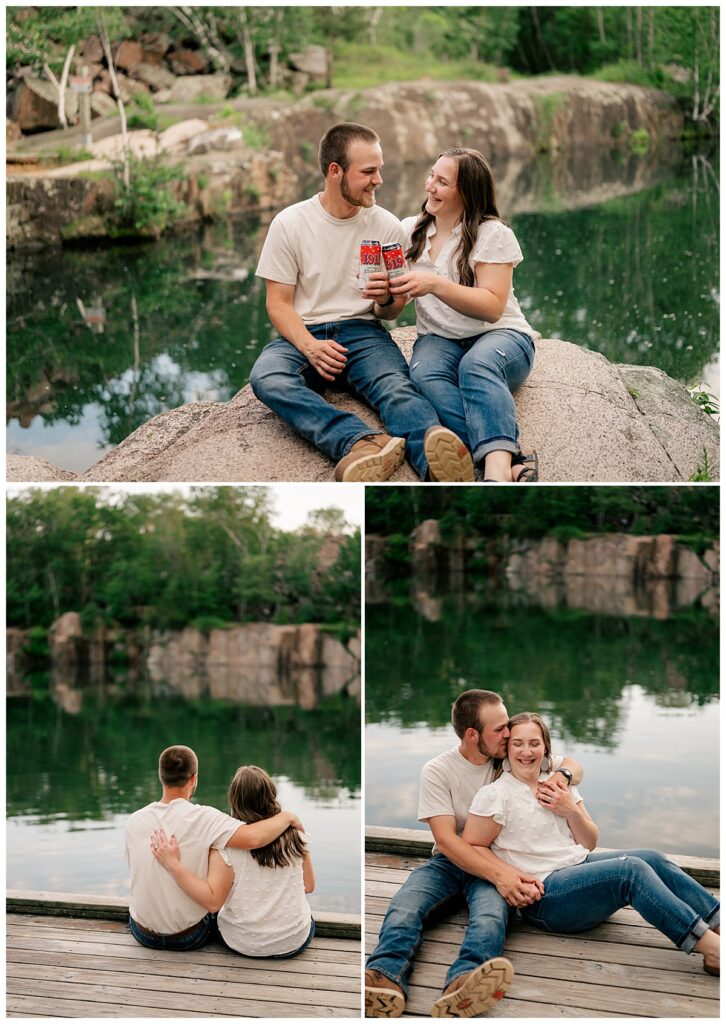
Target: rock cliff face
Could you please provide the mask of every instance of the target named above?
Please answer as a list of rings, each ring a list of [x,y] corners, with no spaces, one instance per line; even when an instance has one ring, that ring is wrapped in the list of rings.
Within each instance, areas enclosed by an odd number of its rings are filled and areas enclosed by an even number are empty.
[[[686,389],[661,371],[610,364],[603,356],[562,340],[538,340],[534,371],[515,395],[522,447],[539,451],[541,480],[551,482],[590,482],[687,481],[697,468],[705,447],[713,480],[719,477],[719,433],[717,425],[692,402]],[[228,403],[195,403],[158,415],[138,429],[77,479],[88,481],[312,481],[332,479],[334,464],[300,437],[256,399],[247,385]],[[8,479],[16,482],[58,479],[55,468],[37,459],[8,455],[7,464]],[[383,426],[371,409],[347,392],[334,389],[327,394],[336,407],[353,411],[374,428]],[[416,328],[399,328],[392,336],[409,360]],[[418,479],[406,463],[392,478],[393,482]],[[629,390],[630,374],[645,369],[638,377],[638,389]]]
[[[574,177],[579,193],[590,194],[587,152],[618,150],[626,160],[633,131],[646,132],[652,145],[681,136],[684,121],[673,98],[659,90],[560,76],[512,83],[434,82],[393,83],[361,91],[323,90],[291,104],[266,99],[242,100],[203,107],[205,118],[230,108],[243,130],[234,129],[238,142],[229,142],[231,129],[199,121],[200,108],[180,103],[166,110],[181,121],[158,135],[148,130],[130,133],[132,151],[143,157],[158,155],[186,162],[187,178],[177,191],[189,205],[189,220],[254,210],[277,209],[297,199],[303,179],[317,174],[317,147],[321,135],[338,120],[356,120],[376,128],[389,166],[424,165],[449,146],[465,145],[480,149],[494,161],[502,199],[512,191],[505,167],[508,158],[527,159],[544,150],[556,155],[555,177],[564,184]],[[8,176],[7,247],[29,249],[61,244],[63,240],[99,237],[107,231],[95,209],[112,187],[111,183],[79,179],[77,175],[109,168],[109,157],[119,155],[119,119],[111,115],[93,123],[93,160],[63,168]],[[71,129],[61,137],[43,135],[23,143],[23,153],[44,146],[77,144],[78,129]],[[178,136],[183,125],[197,124],[196,135],[167,147],[165,136]],[[265,139],[264,147],[255,151],[244,139],[247,132]],[[415,212],[421,188],[420,173],[407,194],[417,197],[410,212]],[[211,151],[194,156],[201,136]],[[186,86],[213,75],[176,80]],[[519,181],[513,198],[517,201],[526,185]],[[504,206],[510,214],[516,208],[510,201]]]
[[[179,632],[155,631],[144,636],[101,630],[84,637],[78,612],[67,612],[54,622],[49,632],[49,650],[54,691],[68,711],[80,707],[80,687],[83,681],[100,682],[105,678],[111,652],[122,652],[130,679],[145,679],[154,691],[192,699],[204,696],[252,705],[293,705],[312,709],[324,698],[341,692],[360,701],[360,636],[353,637],[345,644],[315,624],[288,626],[254,623],[213,630],[208,635],[190,627]],[[24,630],[8,630],[8,685],[13,692],[22,692]]]
[[[421,616],[434,621],[441,614],[441,590],[466,590],[473,582],[467,568],[475,553],[477,579],[498,592],[505,590],[511,606],[567,607],[605,615],[670,617],[675,610],[697,604],[715,616],[719,611],[720,545],[716,542],[700,555],[673,535],[635,536],[628,534],[604,534],[562,541],[549,537],[538,539],[499,538],[496,543],[472,537],[450,541],[442,539],[439,521],[423,520],[410,537],[412,598]],[[367,566],[367,600],[385,600],[385,538],[374,538],[375,563]]]

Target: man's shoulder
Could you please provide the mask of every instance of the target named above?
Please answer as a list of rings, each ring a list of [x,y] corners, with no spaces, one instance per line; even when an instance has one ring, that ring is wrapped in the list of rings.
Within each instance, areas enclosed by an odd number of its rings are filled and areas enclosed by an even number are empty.
[[[320,210],[320,206],[317,195],[315,195],[307,199],[298,202],[286,207],[277,213],[273,219],[272,223],[285,226],[296,222],[310,215],[314,215]]]
[[[422,774],[439,774],[447,770],[458,761],[460,756],[458,751],[458,747],[455,746],[440,753],[425,763],[422,769]]]

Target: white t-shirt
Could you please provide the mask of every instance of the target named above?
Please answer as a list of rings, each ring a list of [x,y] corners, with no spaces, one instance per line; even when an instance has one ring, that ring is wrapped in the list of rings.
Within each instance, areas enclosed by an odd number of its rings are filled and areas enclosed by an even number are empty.
[[[358,213],[349,219],[335,218],[324,210],[318,195],[284,209],[272,221],[262,251],[255,276],[295,287],[293,306],[305,324],[309,325],[351,319],[375,319],[372,301],[363,297],[358,286],[361,241],[376,240],[384,244],[404,241],[400,222],[394,215],[379,207],[359,208]]]
[[[583,862],[590,851],[575,841],[565,819],[540,805],[528,784],[518,781],[511,773],[505,772],[495,783],[478,791],[470,807],[471,814],[492,818],[503,827],[490,848],[500,859],[526,873],[532,874],[543,881],[551,871]],[[576,803],[582,802],[578,789],[570,787]],[[539,780],[549,779],[551,773],[542,772]]]
[[[245,955],[262,957],[293,952],[305,942],[311,929],[311,911],[304,892],[303,863],[301,858],[284,867],[262,867],[249,850],[229,849],[221,851],[221,855],[234,871],[233,888],[218,915],[218,927],[226,943],[232,948]],[[301,833],[302,840],[308,843],[308,837]]]
[[[493,782],[494,769],[492,760],[482,765],[474,765],[462,755],[458,745],[427,762],[422,769],[419,796],[418,821],[426,821],[432,817],[442,815],[455,817],[457,835],[461,835],[473,800],[478,791]],[[553,771],[559,768],[563,760],[561,756],[551,755]]]
[[[432,334],[455,339],[466,338],[497,329],[514,329],[533,336],[534,332],[523,315],[511,286],[505,308],[500,320],[492,323],[465,316],[431,294],[415,299],[418,335]],[[523,259],[520,247],[512,230],[497,219],[484,222],[479,226],[477,240],[469,256],[469,264],[474,271],[477,263],[511,263],[516,267]],[[461,225],[457,225],[433,262],[430,257],[431,238],[436,232],[436,224],[433,220],[428,227],[424,251],[416,262],[410,263],[410,268],[430,271],[449,278],[456,283],[460,283],[456,262],[456,255],[461,235]],[[405,234],[404,252],[408,248],[417,217],[408,217],[401,223]]]
[[[167,803],[154,802],[134,812],[127,821],[125,829],[125,858],[131,869],[130,915],[144,928],[165,935],[171,935],[190,927],[204,918],[205,910],[185,894],[162,865],[155,860],[150,847],[152,831],[163,829],[168,837],[176,835],[181,851],[181,862],[200,878],[207,878],[209,848],[213,847],[221,850],[241,825],[240,821],[210,806],[194,804],[180,797]]]

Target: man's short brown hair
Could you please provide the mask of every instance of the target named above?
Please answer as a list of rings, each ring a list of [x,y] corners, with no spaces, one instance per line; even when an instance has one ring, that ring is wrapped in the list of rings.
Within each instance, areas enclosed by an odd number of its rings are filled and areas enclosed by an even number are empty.
[[[375,143],[379,142],[379,138],[375,131],[365,126],[351,122],[344,122],[334,125],[328,129],[320,141],[318,155],[319,165],[322,173],[325,178],[331,163],[337,163],[345,172],[349,166],[348,149],[351,141],[358,139],[367,142]]]
[[[463,692],[459,695],[452,706],[451,721],[457,736],[463,738],[468,728],[481,729],[480,708],[485,706],[503,705],[501,696],[492,691],[477,689],[472,689]]]
[[[196,754],[191,748],[181,745],[175,745],[167,748],[160,754],[158,772],[162,785],[171,788],[180,788],[186,785],[192,776],[198,774],[198,760]]]

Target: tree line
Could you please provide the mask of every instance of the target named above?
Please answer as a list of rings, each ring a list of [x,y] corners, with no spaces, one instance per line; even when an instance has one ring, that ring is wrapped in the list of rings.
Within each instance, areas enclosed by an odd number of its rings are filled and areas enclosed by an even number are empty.
[[[506,535],[514,537],[538,538],[550,534],[565,536],[577,533],[625,532],[643,535],[667,533],[706,540],[716,539],[719,534],[719,488],[690,486],[669,487],[617,486],[491,488],[479,487],[443,488],[390,486],[366,493],[366,533],[370,535],[409,535],[424,519],[440,520],[445,532],[462,531],[466,534],[482,536]]]
[[[324,509],[311,513],[305,526],[293,532],[276,529],[271,522],[271,499],[266,489],[250,487],[193,488],[188,492],[134,493],[59,487],[47,491],[31,489],[7,500],[7,621],[10,626],[47,628],[62,612],[79,611],[85,628],[100,623],[128,628],[139,626],[176,629],[192,624],[204,630],[230,622],[321,623],[347,631],[358,628],[360,619],[360,533],[351,531],[339,509]]]
[[[611,6],[499,7],[385,7],[367,6],[309,7],[295,5],[284,7],[252,7],[182,6],[122,8],[62,7],[8,8],[8,66],[29,65],[60,77],[70,47],[97,30],[99,9],[112,43],[148,32],[166,31],[183,45],[202,50],[212,70],[235,73],[247,94],[281,87],[280,65],[292,53],[312,44],[325,45],[328,55],[327,87],[337,85],[336,75],[351,59],[370,63],[375,85],[379,62],[403,53],[419,58],[415,78],[427,74],[432,64],[461,63],[473,77],[485,77],[485,65],[526,75],[560,72],[585,74],[665,88],[678,96],[692,120],[701,123],[717,121],[720,74],[719,7],[615,7]]]

